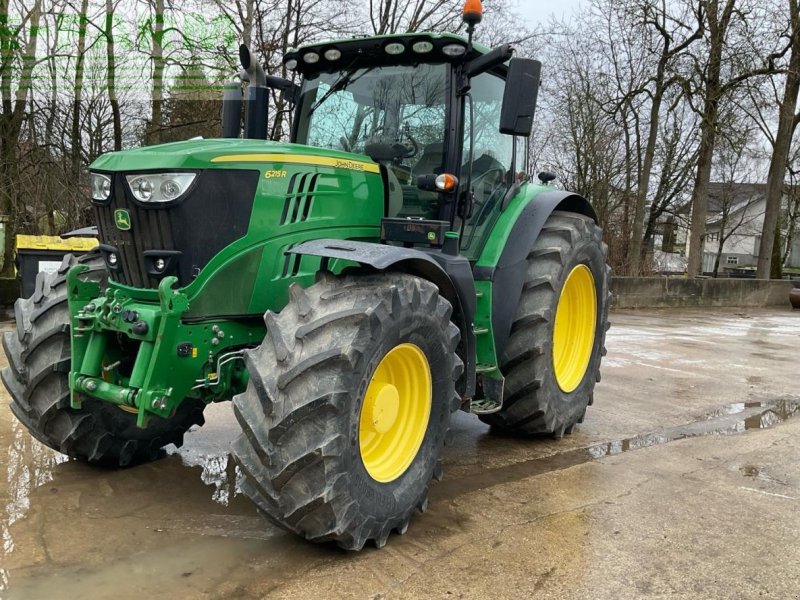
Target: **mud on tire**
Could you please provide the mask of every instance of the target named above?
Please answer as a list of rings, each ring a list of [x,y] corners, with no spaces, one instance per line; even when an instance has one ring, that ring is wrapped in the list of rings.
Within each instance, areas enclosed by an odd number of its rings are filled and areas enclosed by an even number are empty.
[[[605,355],[605,335],[609,327],[608,314],[611,298],[609,289],[610,269],[606,263],[607,247],[602,241],[601,231],[591,218],[579,214],[556,211],[548,219],[528,258],[527,276],[508,342],[501,361],[501,372],[506,376],[503,409],[498,412],[480,417],[498,431],[528,434],[544,433],[559,437],[571,432],[574,425],[583,421],[587,406],[592,404],[595,383],[600,381],[600,358]],[[556,380],[553,361],[553,335],[555,316],[562,288],[572,269],[581,263],[588,266],[595,281],[597,310],[595,335],[588,367],[578,387],[570,393],[563,393]]]
[[[333,541],[345,549],[358,550],[370,539],[381,548],[393,530],[404,534],[414,509],[425,510],[430,479],[441,476],[440,451],[447,435],[451,413],[461,405],[454,386],[464,367],[455,352],[460,333],[450,320],[452,308],[432,283],[408,275],[384,274],[335,278],[327,275],[306,290],[294,285],[290,288],[291,300],[280,314],[266,313],[267,336],[260,347],[245,354],[250,380],[246,391],[234,398],[234,410],[243,430],[231,450],[245,477],[242,488],[271,522],[316,542]],[[430,416],[421,446],[407,470],[394,481],[379,483],[368,475],[359,452],[359,415],[368,383],[378,363],[388,351],[400,343],[413,343],[425,353],[432,377],[432,402]]]
[[[163,447],[171,443],[180,446],[185,432],[193,425],[203,425],[203,403],[189,400],[183,402],[175,415],[169,419],[152,419],[149,428],[139,429],[136,425],[136,415],[97,399],[84,399],[81,409],[71,409],[68,381],[70,366],[70,318],[67,302],[66,276],[68,269],[76,264],[84,264],[90,268],[82,277],[105,285],[107,273],[101,258],[93,253],[77,258],[68,254],[55,274],[38,273],[32,298],[16,300],[15,307],[16,330],[3,334],[3,347],[9,364],[0,374],[3,382],[12,397],[11,410],[37,440],[53,449],[83,461],[107,466],[122,467],[155,459],[159,456]]]

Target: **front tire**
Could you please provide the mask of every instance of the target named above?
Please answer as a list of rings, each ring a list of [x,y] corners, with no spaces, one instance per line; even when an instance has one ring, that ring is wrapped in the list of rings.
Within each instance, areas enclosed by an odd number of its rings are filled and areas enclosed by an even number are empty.
[[[591,218],[579,214],[556,211],[548,218],[528,258],[527,276],[507,346],[501,361],[501,371],[506,377],[503,406],[501,411],[479,417],[498,431],[525,434],[549,434],[557,438],[571,432],[575,424],[583,421],[587,406],[592,404],[595,383],[599,381],[601,357],[605,354],[605,335],[609,326],[608,313],[611,300],[609,289],[610,268],[606,264],[607,247],[602,241],[601,231]]]
[[[168,444],[182,445],[184,433],[193,425],[202,425],[204,404],[187,398],[170,419],[152,419],[149,428],[138,429],[135,415],[107,402],[91,398],[84,399],[80,409],[71,408],[68,378],[71,362],[70,333],[70,315],[67,302],[66,274],[71,267],[79,263],[90,267],[81,277],[105,286],[107,271],[101,258],[91,253],[78,258],[68,254],[55,274],[37,274],[35,292],[31,298],[17,300],[15,307],[16,331],[6,332],[3,337],[3,346],[9,365],[0,372],[3,383],[12,397],[11,411],[36,439],[51,448],[81,461],[113,467],[124,467],[156,459],[162,454],[161,449]]]
[[[425,509],[430,478],[441,476],[440,453],[447,433],[451,414],[461,405],[454,386],[464,367],[455,352],[460,337],[457,327],[450,322],[451,306],[431,283],[406,274],[382,274],[336,278],[326,275],[306,291],[294,284],[290,289],[292,299],[280,314],[266,313],[267,336],[260,347],[245,354],[250,380],[246,391],[234,398],[234,409],[243,431],[231,449],[246,478],[241,487],[271,522],[316,542],[332,541],[349,550],[360,550],[368,539],[382,548],[392,530],[405,533],[414,508]]]

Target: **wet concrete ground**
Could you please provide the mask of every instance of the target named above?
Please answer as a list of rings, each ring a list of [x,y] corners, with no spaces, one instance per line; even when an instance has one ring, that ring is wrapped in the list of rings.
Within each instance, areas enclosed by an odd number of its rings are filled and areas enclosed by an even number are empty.
[[[153,464],[122,471],[105,471],[68,461],[34,441],[11,416],[4,389],[0,401],[0,598],[487,598],[709,598],[800,598],[800,313],[783,310],[716,311],[615,311],[601,385],[584,424],[561,442],[493,437],[474,416],[457,415],[457,444],[446,449],[445,480],[432,488],[429,512],[415,518],[406,536],[392,536],[386,548],[353,554],[306,543],[267,524],[237,491],[237,475],[226,449],[238,430],[227,404],[208,408],[206,427],[187,435],[186,447]]]

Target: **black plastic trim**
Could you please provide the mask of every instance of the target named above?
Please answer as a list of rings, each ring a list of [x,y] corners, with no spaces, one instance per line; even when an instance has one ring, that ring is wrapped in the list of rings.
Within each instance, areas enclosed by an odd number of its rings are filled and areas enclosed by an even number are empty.
[[[62,239],[78,238],[82,237],[85,238],[96,238],[98,235],[98,229],[96,225],[85,227],[64,233],[59,236]]]
[[[160,279],[167,275],[173,274],[177,269],[178,258],[183,254],[181,251],[173,250],[150,250],[142,252],[145,259],[145,267],[149,276]],[[155,267],[155,260],[162,257],[165,261],[165,268],[160,271]]]

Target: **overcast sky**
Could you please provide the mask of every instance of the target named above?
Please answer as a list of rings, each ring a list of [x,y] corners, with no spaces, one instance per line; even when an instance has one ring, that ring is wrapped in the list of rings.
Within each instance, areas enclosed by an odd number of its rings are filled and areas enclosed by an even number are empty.
[[[530,25],[546,22],[552,13],[559,17],[571,14],[571,12],[582,4],[582,0],[516,0],[516,11],[527,20]]]

